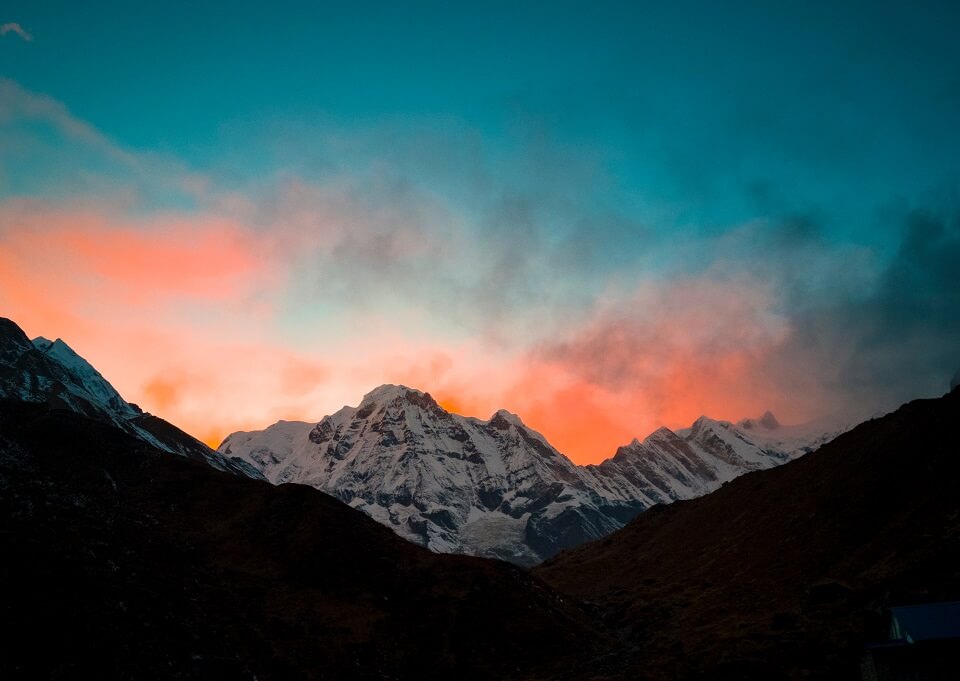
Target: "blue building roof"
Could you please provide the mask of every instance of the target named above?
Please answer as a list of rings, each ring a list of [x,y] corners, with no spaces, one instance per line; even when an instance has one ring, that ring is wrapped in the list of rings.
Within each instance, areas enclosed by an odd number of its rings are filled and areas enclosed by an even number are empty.
[[[890,639],[903,640],[909,643],[928,640],[960,638],[960,602],[946,602],[921,605],[891,608]]]

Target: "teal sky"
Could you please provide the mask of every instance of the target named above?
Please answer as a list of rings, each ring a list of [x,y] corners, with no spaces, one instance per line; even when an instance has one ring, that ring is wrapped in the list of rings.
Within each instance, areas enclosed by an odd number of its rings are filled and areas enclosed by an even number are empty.
[[[419,2],[293,3],[64,2],[7,0],[0,12],[0,131],[0,236],[8,245],[34,221],[91,211],[122,231],[148,235],[175,222],[197,224],[175,238],[227,223],[257,242],[254,250],[277,271],[250,296],[269,311],[269,343],[322,354],[382,323],[415,347],[428,335],[451,357],[467,343],[526,365],[549,364],[609,396],[637,395],[616,407],[668,414],[666,390],[681,390],[655,362],[639,362],[666,337],[687,360],[761,344],[731,364],[758,398],[736,402],[738,409],[777,407],[801,417],[867,395],[884,405],[935,390],[960,364],[960,283],[950,262],[960,254],[960,6],[955,2]],[[713,291],[727,291],[740,302],[730,314],[750,320],[674,338],[672,323],[704,324]],[[216,324],[222,314],[194,304],[181,307],[183,325]],[[471,379],[451,370],[430,379],[462,395]],[[499,396],[519,393],[506,385],[472,402],[523,411],[525,404],[493,404]],[[713,408],[711,400],[689,398],[691,416]],[[349,401],[331,388],[324,400]],[[0,303],[28,305],[9,293]]]
[[[29,89],[50,95],[123,146],[172,153],[197,169],[214,169],[235,181],[291,168],[327,173],[392,153],[404,172],[457,188],[460,157],[420,159],[408,146],[432,130],[445,146],[476,146],[498,173],[517,175],[536,168],[536,154],[559,150],[596,162],[602,178],[580,187],[583,201],[631,214],[664,209],[682,222],[724,226],[770,211],[830,214],[836,229],[870,230],[878,206],[955,187],[960,106],[960,14],[955,3],[574,2],[482,3],[417,2],[301,3],[85,3],[34,1],[5,3],[4,20],[16,21],[35,37],[30,45],[6,35],[0,53],[0,72]],[[322,137],[293,154],[276,138],[297,125]],[[384,144],[356,141],[332,148],[327,136],[343,138],[379,134]]]

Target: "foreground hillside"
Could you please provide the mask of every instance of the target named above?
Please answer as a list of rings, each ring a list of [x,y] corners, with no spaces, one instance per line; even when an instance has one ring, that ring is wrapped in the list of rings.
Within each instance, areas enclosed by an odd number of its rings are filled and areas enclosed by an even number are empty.
[[[10,625],[0,641],[0,678],[196,679],[515,678],[586,675],[564,655],[575,649],[583,665],[599,650],[591,626],[580,611],[514,565],[467,557],[438,555],[405,541],[357,511],[307,486],[277,486],[216,471],[208,466],[163,452],[102,421],[44,405],[2,400],[0,410],[0,618]]]
[[[960,598],[960,455],[956,427],[960,420],[960,389],[942,398],[909,403],[891,415],[867,422],[811,454],[781,467],[742,476],[708,496],[651,509],[608,538],[570,550],[536,569],[534,573],[567,594],[594,604],[606,623],[615,628],[650,678],[776,679],[781,678],[858,678],[857,663],[864,639],[881,634],[883,606]]]

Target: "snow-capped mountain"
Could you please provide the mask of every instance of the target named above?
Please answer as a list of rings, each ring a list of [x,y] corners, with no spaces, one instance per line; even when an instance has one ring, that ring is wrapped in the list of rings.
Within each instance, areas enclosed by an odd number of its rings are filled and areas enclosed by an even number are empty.
[[[171,453],[202,461],[218,469],[250,477],[263,478],[258,469],[243,462],[227,459],[210,448],[167,422],[141,410],[137,405],[126,402],[107,380],[92,366],[60,339],[52,341],[42,337],[30,340],[17,324],[7,318],[0,318],[0,398],[48,404],[108,422],[155,447]]]
[[[257,465],[271,482],[308,484],[329,493],[395,530],[398,534],[440,552],[465,553],[498,557],[529,565],[559,550],[614,530],[641,508],[628,500],[608,500],[597,493],[588,473],[551,447],[540,434],[525,426],[516,415],[500,410],[488,421],[451,414],[440,407],[428,394],[401,386],[385,385],[366,395],[358,407],[346,407],[316,423],[280,422],[263,431],[233,433],[219,446],[220,453]]]
[[[676,433],[665,428],[619,449],[615,456],[599,465],[577,466],[513,414],[501,409],[487,421],[448,413],[427,394],[404,386],[384,385],[367,394],[357,407],[346,407],[316,423],[281,421],[262,431],[233,433],[218,447],[222,455],[255,465],[271,483],[305,483],[339,498],[411,540],[437,551],[497,557],[521,564],[534,564],[566,548],[609,534],[649,506],[702,495],[746,471],[772,467],[806,451],[835,434],[812,429],[782,429],[772,417],[736,424],[700,418],[690,429]]]
[[[713,491],[723,484],[746,472],[770,468],[814,450],[857,424],[840,419],[821,421],[795,426],[781,426],[769,411],[758,419],[745,419],[735,424],[702,416],[689,428],[674,432],[667,428],[660,428],[642,441],[635,440],[626,446],[620,447],[614,456],[598,465],[587,466],[596,476],[598,484],[613,498],[639,498],[649,505],[696,497]]]
[[[14,322],[0,317],[0,398],[43,403],[109,422],[150,445],[243,476],[306,484],[335,496],[411,540],[437,551],[496,557],[529,566],[562,550],[613,532],[650,505],[703,495],[744,472],[775,466],[811,450],[847,429],[842,423],[782,427],[770,413],[734,424],[701,417],[690,428],[674,432],[663,427],[642,441],[635,440],[599,465],[577,466],[509,411],[497,411],[488,421],[445,412],[426,392],[388,384],[368,393],[357,407],[346,407],[316,423],[282,421],[262,431],[235,433],[224,440],[217,452],[168,423],[125,401],[99,372],[61,340],[29,339]]]

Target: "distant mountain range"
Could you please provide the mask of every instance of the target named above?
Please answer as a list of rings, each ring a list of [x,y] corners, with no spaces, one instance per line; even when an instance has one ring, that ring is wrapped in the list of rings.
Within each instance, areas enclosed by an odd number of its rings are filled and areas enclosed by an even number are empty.
[[[533,565],[563,550],[609,534],[650,506],[704,495],[743,473],[777,466],[813,449],[847,429],[843,423],[782,427],[771,413],[735,424],[701,417],[688,429],[674,432],[663,427],[642,441],[635,440],[599,465],[577,466],[511,412],[499,410],[487,421],[446,412],[426,393],[403,386],[384,385],[367,394],[358,407],[347,407],[314,423],[281,421],[262,431],[232,433],[215,451],[174,426],[125,401],[110,383],[62,340],[29,339],[14,322],[0,318],[0,397],[50,404],[106,421],[158,449],[204,462],[220,470],[276,483],[303,483],[333,495],[410,540],[439,552],[499,558],[521,565]]]
[[[782,427],[771,413],[735,424],[701,417],[688,429],[675,432],[663,427],[642,441],[635,440],[599,465],[578,466],[549,444],[544,436],[525,425],[518,416],[502,409],[487,420],[461,416],[444,410],[428,393],[397,385],[384,385],[367,394],[357,407],[346,407],[316,423],[281,421],[262,431],[233,433],[217,449],[226,458],[251,464],[273,483],[306,483],[338,498],[395,530],[398,534],[435,551],[500,558],[523,565],[532,565],[565,549],[610,533],[650,506],[703,495],[746,472],[773,467],[804,454],[847,429],[838,423]]]

